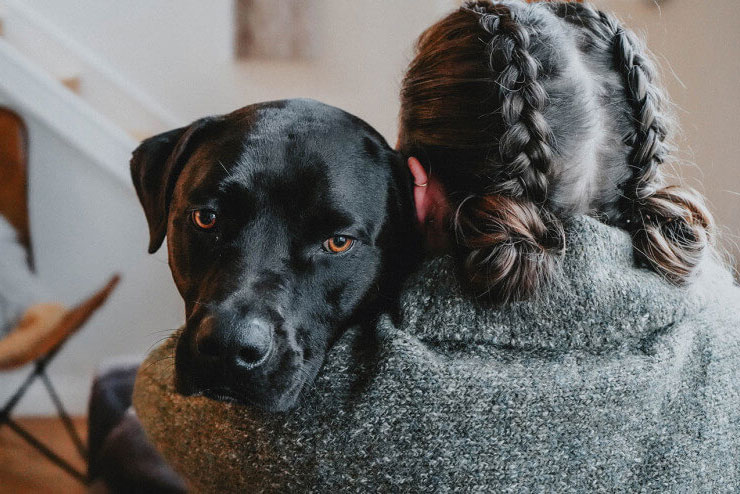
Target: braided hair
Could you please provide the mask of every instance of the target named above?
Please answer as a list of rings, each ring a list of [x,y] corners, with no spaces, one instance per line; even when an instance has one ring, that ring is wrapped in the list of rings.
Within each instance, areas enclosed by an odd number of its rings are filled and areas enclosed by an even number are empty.
[[[547,101],[547,94],[538,80],[539,65],[529,52],[530,42],[530,28],[516,22],[508,7],[474,3],[465,7],[480,15],[479,25],[492,37],[487,47],[491,71],[496,75],[504,130],[499,142],[499,150],[503,164],[500,168],[500,175],[491,190],[512,197],[527,197],[538,203],[545,202],[547,191],[547,175],[551,166],[553,137],[548,123],[542,113]]]
[[[543,114],[548,97],[540,82],[542,67],[530,53],[531,39],[535,32],[531,27],[516,22],[513,11],[506,5],[483,2],[471,2],[425,32],[419,39],[417,56],[409,68],[402,88],[401,147],[405,154],[421,157],[423,163],[442,180],[450,196],[454,212],[450,221],[462,277],[474,294],[486,296],[496,302],[524,299],[536,293],[540,285],[549,278],[565,243],[561,221],[545,207],[552,161],[554,137]]]
[[[664,114],[664,96],[655,81],[654,69],[637,39],[611,16],[582,3],[560,2],[539,3],[470,1],[428,29],[418,39],[417,52],[405,76],[401,93],[400,148],[405,155],[414,156],[445,185],[453,210],[450,225],[463,280],[475,292],[500,303],[532,297],[553,272],[565,247],[562,218],[584,212],[626,229],[632,234],[637,259],[675,283],[684,283],[695,270],[707,241],[711,218],[695,192],[665,185],[657,166],[668,159],[668,120]]]
[[[568,22],[578,26],[587,33],[591,47],[611,54],[614,67],[622,75],[624,92],[631,111],[632,130],[623,137],[631,149],[628,160],[630,177],[620,185],[622,192],[619,206],[622,213],[621,223],[632,235],[636,259],[676,284],[685,284],[694,273],[709,242],[713,220],[700,195],[691,189],[674,186],[665,186],[664,178],[658,166],[669,158],[669,149],[666,140],[668,133],[668,123],[664,113],[667,99],[656,81],[656,70],[641,43],[633,33],[622,26],[615,17],[586,4],[565,2],[550,4],[554,12]]]

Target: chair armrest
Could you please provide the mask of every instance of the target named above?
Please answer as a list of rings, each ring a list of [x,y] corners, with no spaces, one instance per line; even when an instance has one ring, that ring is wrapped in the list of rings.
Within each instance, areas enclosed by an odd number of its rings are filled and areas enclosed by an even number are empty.
[[[7,336],[0,341],[0,370],[6,370],[22,366],[38,358],[59,347],[72,335],[103,305],[121,278],[115,274],[107,284],[81,303],[68,310],[57,304],[37,304],[28,309],[17,326]]]

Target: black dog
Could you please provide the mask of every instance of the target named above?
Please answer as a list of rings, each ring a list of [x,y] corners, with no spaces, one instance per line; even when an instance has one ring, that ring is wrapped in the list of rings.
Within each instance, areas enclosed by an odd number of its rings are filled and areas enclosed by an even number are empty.
[[[131,163],[133,181],[150,227],[149,253],[156,252],[167,235],[171,271],[186,308],[186,326],[179,338],[175,359],[177,390],[184,394],[203,394],[217,399],[247,403],[275,412],[293,408],[304,386],[313,381],[331,344],[350,326],[361,321],[371,322],[382,306],[395,298],[400,282],[413,264],[419,247],[415,229],[410,177],[400,157],[370,125],[339,109],[309,100],[286,100],[248,106],[227,115],[201,119],[188,126],[147,139],[135,150]]]

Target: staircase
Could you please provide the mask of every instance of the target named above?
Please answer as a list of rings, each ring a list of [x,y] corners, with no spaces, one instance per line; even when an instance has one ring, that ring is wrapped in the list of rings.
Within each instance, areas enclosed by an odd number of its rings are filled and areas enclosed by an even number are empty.
[[[155,330],[182,325],[182,307],[166,263],[166,249],[154,256],[146,254],[147,226],[129,177],[128,164],[131,153],[141,139],[180,123],[105,62],[75,42],[27,6],[25,0],[0,0],[0,103],[16,110],[27,124],[29,135],[29,206],[36,272],[54,299],[72,306],[114,272],[120,272],[124,280],[114,296],[55,360],[53,380],[60,390],[62,402],[75,414],[85,414],[91,378],[98,363],[118,355],[144,355],[153,342]],[[17,411],[21,415],[43,415],[53,413],[54,405],[44,395],[42,387],[32,387]],[[7,399],[11,390],[25,380],[26,369],[2,374],[0,403]]]
[[[127,165],[131,152],[141,139],[178,125],[178,120],[120,75],[104,61],[99,59],[19,0],[0,0],[0,96],[21,111],[43,122],[128,186],[130,182]]]

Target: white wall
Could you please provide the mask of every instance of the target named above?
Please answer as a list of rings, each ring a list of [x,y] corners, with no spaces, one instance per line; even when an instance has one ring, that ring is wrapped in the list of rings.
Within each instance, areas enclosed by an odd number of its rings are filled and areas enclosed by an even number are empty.
[[[88,49],[99,58],[108,62],[131,82],[156,98],[163,106],[172,108],[174,115],[190,116],[189,90],[195,89],[191,83],[197,75],[230,62],[232,50],[232,0],[61,0],[22,0],[27,7],[34,10],[51,22],[72,39]]]
[[[256,101],[296,96],[311,97],[344,107],[367,119],[394,141],[398,103],[397,87],[409,57],[412,42],[421,30],[456,3],[452,0],[372,0],[361,2],[341,0],[322,0],[311,2],[317,10],[311,16],[318,21],[316,45],[321,47],[315,59],[297,64],[289,62],[255,62],[234,64],[231,59],[233,31],[231,14],[233,6],[231,0],[132,0],[124,2],[112,0],[25,0],[26,4],[54,23],[69,36],[82,44],[116,68],[137,86],[151,95],[172,113],[187,122],[208,114],[226,112]]]
[[[120,272],[124,278],[109,301],[77,335],[70,340],[51,367],[52,380],[59,383],[63,400],[77,414],[85,411],[91,378],[96,365],[107,358],[131,354],[143,356],[152,345],[165,335],[162,330],[179,327],[183,318],[182,303],[177,295],[167,267],[164,251],[152,256],[147,255],[148,233],[146,222],[132,188],[128,188],[34,118],[20,111],[29,126],[30,158],[30,217],[36,267],[40,278],[61,301],[71,305],[101,286],[112,273]],[[18,413],[50,413],[51,403],[44,397],[40,383],[20,405]],[[3,373],[0,380],[0,404],[4,401],[29,370],[9,374]],[[0,93],[0,104],[13,104],[8,96]]]

